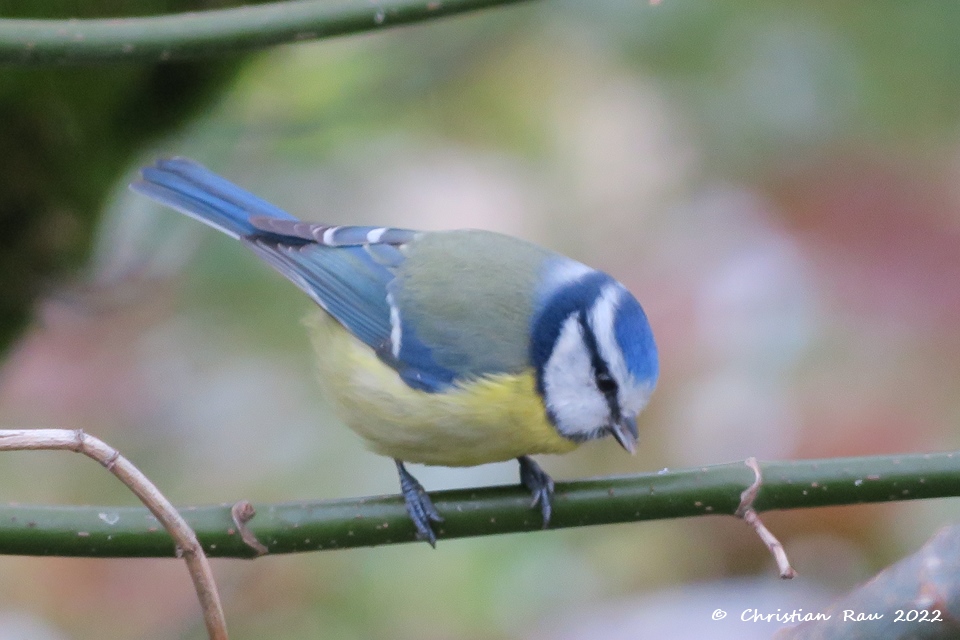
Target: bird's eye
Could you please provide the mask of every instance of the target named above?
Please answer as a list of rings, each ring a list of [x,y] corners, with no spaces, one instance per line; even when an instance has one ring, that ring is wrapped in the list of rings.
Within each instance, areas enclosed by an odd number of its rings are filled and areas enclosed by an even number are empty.
[[[602,393],[606,394],[615,392],[617,389],[617,385],[613,378],[606,372],[598,372],[596,375],[596,383],[598,388]]]

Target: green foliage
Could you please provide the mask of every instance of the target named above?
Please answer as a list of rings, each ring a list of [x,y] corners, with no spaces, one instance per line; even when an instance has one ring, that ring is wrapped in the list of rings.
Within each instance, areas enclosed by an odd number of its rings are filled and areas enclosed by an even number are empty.
[[[233,75],[237,65],[233,60],[211,63],[142,64],[109,67],[5,69],[0,76],[0,136],[0,174],[5,178],[0,183],[0,353],[4,352],[32,318],[34,302],[41,293],[48,292],[82,266],[89,252],[93,231],[108,192],[142,146],[182,124],[212,99]],[[87,17],[195,9],[223,3],[185,1],[120,2],[116,0],[83,3],[47,0],[29,3],[4,3],[3,16],[56,17]]]

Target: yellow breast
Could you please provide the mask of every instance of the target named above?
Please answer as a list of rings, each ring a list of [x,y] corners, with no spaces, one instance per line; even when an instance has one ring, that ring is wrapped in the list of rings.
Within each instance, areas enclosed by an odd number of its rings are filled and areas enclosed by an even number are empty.
[[[559,435],[550,423],[536,390],[533,372],[485,377],[441,393],[429,393],[408,387],[395,371],[377,358],[372,349],[358,340],[327,314],[319,313],[307,319],[319,359],[320,384],[345,423],[365,439],[369,447],[377,453],[405,461],[446,466],[469,466],[512,459],[523,455],[568,452],[578,445]]]

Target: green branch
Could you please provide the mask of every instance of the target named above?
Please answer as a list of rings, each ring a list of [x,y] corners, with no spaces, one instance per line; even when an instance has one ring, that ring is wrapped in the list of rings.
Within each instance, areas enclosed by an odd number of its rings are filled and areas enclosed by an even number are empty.
[[[754,505],[758,511],[960,496],[960,452],[761,463],[763,483]],[[736,513],[742,492],[754,482],[754,472],[740,462],[695,469],[557,483],[551,528],[558,528],[659,519]],[[0,554],[112,557],[168,557],[175,554],[173,542],[149,512],[144,508],[20,506],[0,506]],[[342,500],[259,505],[249,528],[272,554],[378,545],[414,541],[414,529],[398,496]],[[444,518],[438,537],[443,539],[540,530],[539,510],[529,508],[530,495],[518,486],[431,492],[434,503]],[[235,530],[229,505],[180,509],[211,557],[251,557],[256,555]]]
[[[524,0],[393,0],[369,1],[333,6],[326,0],[292,0],[253,6],[151,17],[71,20],[0,19],[0,64],[77,64],[124,61],[153,62],[234,53],[278,44],[318,39],[418,22]]]

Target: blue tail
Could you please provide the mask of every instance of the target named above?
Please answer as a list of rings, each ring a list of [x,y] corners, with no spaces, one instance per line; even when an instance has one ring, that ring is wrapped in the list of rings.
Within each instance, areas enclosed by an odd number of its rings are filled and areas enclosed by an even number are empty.
[[[251,218],[260,216],[286,220],[297,220],[295,217],[235,185],[195,162],[184,158],[171,158],[158,160],[154,166],[144,168],[141,172],[141,179],[131,184],[130,188],[182,212],[235,238],[261,234],[262,230],[256,228],[251,222]]]

